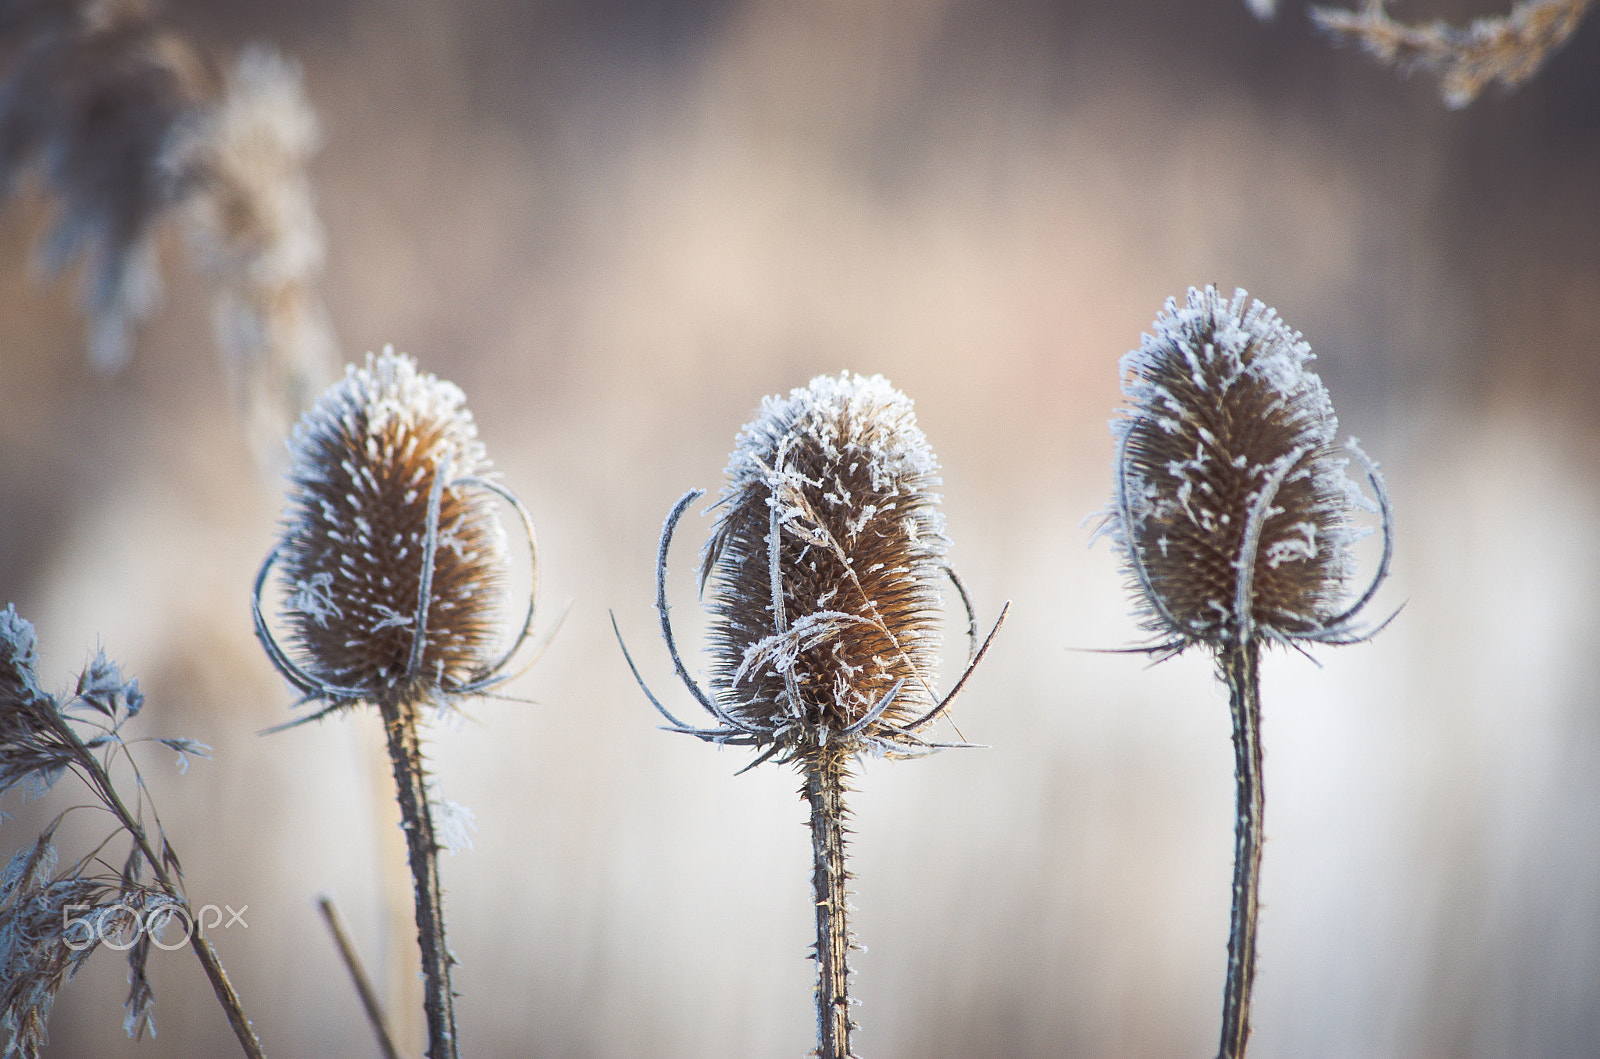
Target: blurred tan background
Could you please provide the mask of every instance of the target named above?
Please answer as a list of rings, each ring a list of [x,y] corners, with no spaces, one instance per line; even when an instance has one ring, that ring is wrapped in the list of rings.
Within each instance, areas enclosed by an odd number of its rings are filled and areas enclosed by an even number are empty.
[[[962,735],[991,748],[862,767],[855,804],[860,1052],[871,1057],[1199,1057],[1215,1050],[1228,920],[1233,790],[1226,701],[1199,655],[1149,668],[1138,655],[1092,653],[1139,640],[1110,547],[1086,542],[1109,487],[1118,362],[1170,296],[1207,282],[1261,296],[1309,339],[1344,426],[1384,465],[1399,515],[1395,572],[1378,605],[1404,612],[1370,645],[1271,656],[1265,670],[1268,826],[1253,1055],[1335,1059],[1600,1055],[1600,140],[1600,21],[1593,16],[1530,86],[1449,112],[1425,77],[1406,80],[1316,36],[1295,2],[1262,24],[1240,2],[588,3],[186,3],[170,20],[221,58],[264,38],[301,62],[325,141],[312,173],[328,243],[325,299],[346,360],[391,343],[464,388],[494,462],[535,515],[543,551],[541,631],[572,609],[539,666],[432,744],[442,792],[476,811],[476,847],[443,863],[466,1056],[801,1056],[813,1045],[808,850],[795,774],[664,732],[620,660],[608,608],[658,694],[688,719],[650,609],[656,537],[670,504],[691,486],[716,490],[729,448],[762,399],[826,372],[882,373],[910,396],[944,468],[952,555],[987,622],[1011,599],[1010,621],[954,713]],[[90,368],[70,282],[41,280],[29,264],[44,212],[25,198],[0,218],[0,594],[37,625],[47,677],[63,685],[101,642],[150,696],[137,731],[210,742],[216,756],[179,777],[160,747],[143,760],[195,901],[249,910],[214,938],[272,1056],[377,1055],[312,902],[334,892],[374,973],[385,978],[385,857],[397,854],[375,720],[357,716],[260,738],[292,701],[251,636],[248,588],[274,536],[283,483],[255,461],[212,339],[207,297],[174,236],[163,246],[167,296],[120,375]],[[157,954],[157,1039],[133,1045],[121,1035],[122,963],[102,952],[56,1005],[51,1056],[216,1056],[236,1049],[191,957]],[[709,523],[696,510],[682,528],[671,581],[686,649],[699,632],[689,572]],[[59,806],[7,801],[6,855]],[[1400,15],[1468,17],[1501,6],[1444,4]]]

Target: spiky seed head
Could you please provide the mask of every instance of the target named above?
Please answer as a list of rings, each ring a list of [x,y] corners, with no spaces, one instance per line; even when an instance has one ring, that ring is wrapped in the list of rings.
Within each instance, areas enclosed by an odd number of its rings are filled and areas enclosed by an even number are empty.
[[[350,693],[333,697],[372,700],[387,696],[438,700],[491,667],[507,573],[505,536],[491,494],[458,481],[486,470],[488,461],[460,389],[418,370],[413,360],[388,348],[330,388],[295,429],[291,443],[291,489],[276,557],[285,597],[281,610],[303,669],[318,681]],[[420,663],[413,665],[416,620],[429,550],[432,566]],[[440,497],[436,522],[429,522],[430,495]]]
[[[1189,290],[1184,306],[1170,298],[1139,348],[1124,356],[1121,367],[1127,406],[1112,426],[1119,443],[1117,495],[1112,504],[1111,530],[1119,545],[1147,627],[1164,647],[1237,644],[1258,635],[1281,640],[1314,637],[1338,614],[1352,568],[1351,546],[1358,537],[1351,515],[1361,496],[1345,472],[1349,458],[1335,443],[1337,424],[1326,390],[1305,364],[1314,357],[1307,343],[1269,308],[1238,290],[1229,302],[1211,287]]]
[[[940,659],[940,583],[948,544],[938,503],[938,465],[914,415],[912,402],[882,378],[847,374],[814,378],[807,387],[764,400],[760,415],[741,432],[727,468],[720,515],[702,556],[701,585],[711,584],[713,684],[722,708],[739,723],[761,731],[794,755],[808,754],[865,720],[897,684],[901,685],[888,710],[849,736],[850,750],[895,751],[896,729],[934,707],[932,680]]]

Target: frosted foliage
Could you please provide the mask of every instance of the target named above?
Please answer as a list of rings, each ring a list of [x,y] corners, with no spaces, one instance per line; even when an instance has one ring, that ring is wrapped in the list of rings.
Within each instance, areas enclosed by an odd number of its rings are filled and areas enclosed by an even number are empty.
[[[344,381],[330,390],[295,429],[291,444],[292,476],[298,479],[324,474],[319,446],[323,436],[333,431],[366,437],[369,452],[397,456],[401,453],[379,450],[402,436],[412,443],[420,426],[438,434],[436,443],[441,455],[451,456],[453,475],[472,474],[487,467],[487,458],[461,390],[451,383],[417,371],[414,360],[387,347],[377,358],[369,355],[365,368],[348,367]]]
[[[723,513],[702,557],[702,582],[715,581],[712,605],[721,620],[713,627],[717,693],[730,718],[763,734],[762,740],[798,748],[827,741],[829,732],[849,731],[857,749],[895,752],[899,748],[895,728],[928,711],[938,702],[930,684],[938,663],[939,585],[947,544],[936,492],[938,464],[915,419],[911,401],[880,377],[844,374],[816,378],[808,386],[764,401],[760,415],[741,432],[729,462],[720,501]]]
[[[1118,442],[1118,489],[1108,527],[1122,550],[1147,628],[1168,646],[1238,641],[1258,634],[1279,639],[1321,636],[1337,618],[1353,568],[1352,544],[1360,537],[1351,512],[1365,500],[1346,473],[1349,460],[1336,443],[1337,422],[1322,382],[1306,368],[1313,355],[1307,343],[1269,308],[1238,290],[1229,301],[1211,287],[1189,290],[1184,305],[1171,298],[1138,348],[1120,361],[1128,406],[1112,426]]]
[[[859,459],[875,489],[885,489],[897,482],[920,479],[937,486],[938,462],[915,420],[912,401],[878,375],[867,377],[846,373],[838,377],[819,376],[806,387],[793,390],[786,398],[764,397],[761,415],[741,432],[728,466],[724,500],[772,471],[766,464],[779,445],[778,430],[785,428],[797,435],[803,433],[834,466],[836,472],[854,473]]]
[[[491,494],[460,481],[487,470],[487,458],[459,388],[417,370],[413,360],[387,349],[329,390],[295,430],[291,446],[293,491],[285,519],[279,574],[285,595],[282,611],[313,675],[355,698],[377,694],[411,678],[435,692],[459,686],[489,664],[506,569],[506,540]],[[425,580],[430,588],[420,672],[412,671],[416,617]],[[429,505],[437,493],[438,519],[430,538]],[[433,548],[431,568],[423,560],[431,541]]]
[[[429,792],[436,837],[442,849],[453,856],[464,850],[474,849],[473,836],[478,830],[475,812],[470,807],[443,797],[435,784]]]

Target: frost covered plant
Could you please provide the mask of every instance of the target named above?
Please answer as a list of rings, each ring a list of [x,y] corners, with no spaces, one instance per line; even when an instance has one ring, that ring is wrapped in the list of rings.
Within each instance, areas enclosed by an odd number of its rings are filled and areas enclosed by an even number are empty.
[[[163,161],[173,136],[214,90],[214,75],[189,43],[151,18],[146,5],[124,2],[64,2],[10,5],[0,26],[0,40],[12,54],[0,91],[0,190],[12,194],[26,171],[36,167],[57,202],[56,219],[40,255],[45,268],[56,273],[81,257],[84,267],[82,300],[91,322],[88,350],[96,364],[110,370],[127,360],[134,325],[154,308],[160,292],[154,238],[159,220],[183,193],[182,183]]]
[[[322,265],[321,233],[306,172],[317,142],[316,119],[304,97],[298,68],[264,47],[249,47],[225,71],[159,18],[159,4],[142,0],[49,0],[6,5],[0,16],[0,199],[14,194],[28,174],[37,173],[56,213],[39,258],[51,274],[81,261],[90,358],[101,368],[114,371],[129,359],[136,326],[156,308],[162,290],[155,244],[169,220],[187,213],[197,259],[215,284],[221,349],[248,413],[274,422],[273,437],[307,404],[331,367],[334,342],[315,289]]]
[[[1437,21],[1422,26],[1397,22],[1386,13],[1384,0],[1365,0],[1358,9],[1313,8],[1312,21],[1336,40],[1355,42],[1381,62],[1404,70],[1421,69],[1438,75],[1443,101],[1451,108],[1467,107],[1489,84],[1497,82],[1510,90],[1531,79],[1549,56],[1567,41],[1586,13],[1591,0],[1519,0],[1504,16],[1477,18],[1464,28]]]
[[[413,359],[387,349],[332,387],[303,418],[291,441],[290,493],[279,540],[257,575],[252,601],[258,638],[276,667],[302,695],[301,703],[320,702],[322,709],[291,724],[316,719],[363,702],[375,705],[382,716],[406,834],[425,982],[425,1008],[432,1059],[456,1055],[456,1028],[438,870],[439,839],[419,735],[419,722],[425,706],[446,710],[511,678],[506,666],[528,636],[535,608],[532,590],[521,629],[502,653],[500,613],[510,568],[496,501],[504,501],[517,512],[533,552],[532,522],[519,499],[487,474],[488,461],[463,395],[454,385],[418,371]],[[274,565],[284,594],[279,617],[289,630],[289,648],[279,645],[263,615],[262,592]]]
[[[716,744],[754,747],[759,753],[748,768],[772,758],[798,765],[810,809],[816,925],[818,1053],[824,1059],[850,1057],[849,948],[844,798],[852,758],[863,753],[888,757],[920,756],[949,745],[930,741],[922,734],[947,708],[987,649],[1000,623],[979,646],[969,599],[945,560],[947,540],[935,490],[939,485],[937,462],[914,418],[912,403],[880,377],[822,376],[784,398],[770,398],[738,438],[718,503],[720,514],[702,556],[699,585],[711,588],[712,691],[706,691],[688,674],[672,633],[665,593],[666,561],[676,523],[701,491],[689,491],[673,508],[663,529],[657,561],[656,609],[677,675],[716,724],[702,729],[678,721],[646,687],[624,645],[623,652],[646,694],[673,730]],[[960,681],[942,698],[932,688],[940,650],[941,580],[948,576],[967,605],[973,650]]]
[[[1388,571],[1393,542],[1389,502],[1379,471],[1352,439],[1343,450],[1336,442],[1337,422],[1321,381],[1305,368],[1311,348],[1272,311],[1239,289],[1229,302],[1209,287],[1189,290],[1183,307],[1171,298],[1138,349],[1124,356],[1121,367],[1127,407],[1112,425],[1117,443],[1115,492],[1105,527],[1117,544],[1154,654],[1166,658],[1196,644],[1212,650],[1230,695],[1237,780],[1236,862],[1220,1056],[1243,1057],[1249,1032],[1248,1009],[1253,978],[1263,809],[1258,666],[1261,644],[1353,643],[1378,631],[1358,621]],[[1363,534],[1354,513],[1363,507],[1382,516],[1383,554],[1371,585],[1352,602],[1353,545]],[[1346,472],[1351,455],[1361,463],[1376,499],[1370,503]]]
[[[127,952],[129,964],[125,1027],[131,1038],[155,1032],[152,1011],[154,996],[146,971],[152,945],[169,950],[187,943],[197,956],[246,1055],[259,1058],[263,1052],[228,977],[184,893],[181,865],[160,822],[130,748],[139,741],[124,738],[123,726],[139,713],[144,700],[136,680],[124,680],[116,665],[99,653],[79,676],[70,694],[57,696],[42,689],[37,678],[34,628],[10,606],[0,613],[0,797],[16,788],[41,796],[65,773],[73,773],[91,790],[129,842],[119,867],[108,860],[114,833],[62,871],[54,838],[65,812],[57,816],[32,844],[19,849],[0,873],[0,1028],[7,1038],[3,1058],[37,1059],[44,1044],[49,1015],[56,995],[102,944]],[[189,754],[206,755],[206,747],[187,739],[159,739],[186,768]],[[130,806],[112,779],[119,766],[132,773],[135,796]]]
[[[323,236],[307,171],[320,139],[317,119],[305,97],[299,66],[262,45],[245,48],[224,75],[221,95],[183,128],[171,148],[169,165],[194,189],[187,202],[190,242],[216,283],[215,321],[219,346],[242,407],[252,416],[252,440],[268,435],[275,447],[283,429],[308,405],[332,373],[336,343],[318,291],[324,261]]]

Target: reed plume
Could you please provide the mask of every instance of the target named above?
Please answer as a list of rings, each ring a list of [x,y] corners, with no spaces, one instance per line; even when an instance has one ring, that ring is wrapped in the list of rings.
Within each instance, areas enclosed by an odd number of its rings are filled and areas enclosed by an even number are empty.
[[[55,212],[38,257],[49,274],[80,262],[90,358],[100,369],[117,370],[130,358],[138,325],[158,307],[162,286],[156,244],[171,221],[185,217],[195,260],[214,287],[219,347],[256,441],[269,432],[274,442],[331,376],[335,341],[317,292],[323,261],[322,236],[307,171],[318,140],[316,117],[305,99],[298,66],[259,44],[245,48],[233,63],[220,64],[160,18],[160,4],[143,0],[47,0],[6,6],[0,14],[0,198],[12,196],[35,173]]]
[[[717,744],[755,747],[758,754],[746,769],[772,758],[798,766],[810,812],[818,963],[816,1054],[826,1059],[852,1057],[850,979],[845,806],[852,757],[865,753],[888,757],[920,756],[944,747],[921,734],[945,711],[993,640],[1000,621],[979,646],[966,592],[945,561],[948,544],[938,503],[938,467],[907,398],[880,377],[821,376],[784,398],[770,398],[738,438],[718,502],[720,513],[701,557],[700,586],[711,590],[711,693],[690,677],[675,643],[665,596],[666,561],[676,524],[700,491],[687,493],[669,513],[658,551],[656,608],[678,677],[717,724],[701,729],[679,722],[646,687],[624,645],[623,653],[645,693],[674,730]],[[941,579],[949,577],[967,605],[972,647],[966,672],[943,698],[932,690],[940,652]]]
[[[1220,1057],[1236,1059],[1245,1055],[1254,969],[1264,801],[1258,672],[1261,644],[1353,643],[1378,631],[1358,622],[1388,571],[1393,543],[1389,501],[1381,476],[1353,439],[1341,450],[1331,403],[1318,377],[1305,369],[1312,350],[1272,310],[1238,290],[1229,302],[1211,287],[1190,290],[1182,308],[1171,298],[1138,349],[1124,356],[1121,369],[1127,406],[1112,427],[1117,440],[1115,493],[1105,528],[1115,539],[1150,642],[1144,649],[1165,658],[1198,644],[1212,651],[1230,696],[1237,785],[1236,857]],[[1381,516],[1384,550],[1374,580],[1358,598],[1347,599],[1354,568],[1353,546],[1362,535],[1354,511],[1367,506]],[[1362,464],[1376,500],[1369,503],[1345,471],[1352,456]]]
[[[363,703],[374,704],[383,720],[407,840],[423,969],[430,1057],[441,1059],[457,1055],[457,1034],[438,866],[441,833],[430,797],[419,726],[425,705],[445,710],[510,678],[506,667],[529,633],[534,605],[532,590],[521,629],[507,650],[499,651],[500,611],[508,574],[508,555],[495,501],[505,501],[519,514],[531,551],[534,539],[527,511],[510,491],[486,475],[488,460],[461,390],[417,369],[411,358],[385,350],[330,389],[303,419],[292,440],[291,490],[278,541],[257,576],[252,600],[258,637],[277,669],[319,710],[296,724]],[[262,591],[275,564],[283,594],[280,618],[290,629],[288,650],[278,643],[263,615]]]

